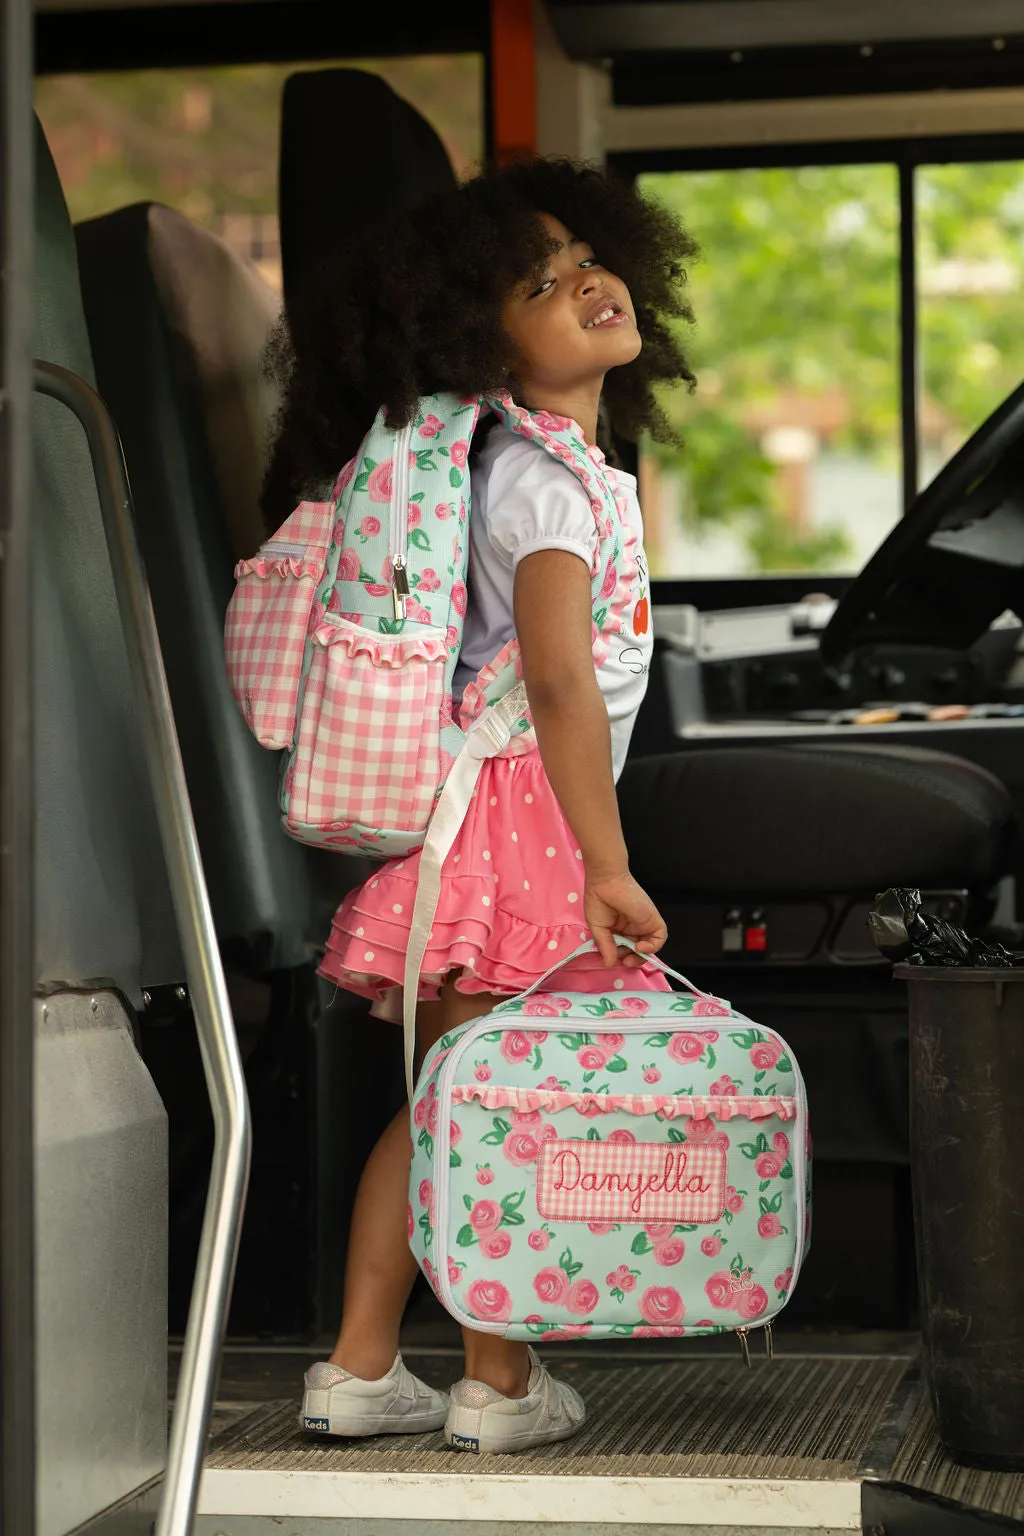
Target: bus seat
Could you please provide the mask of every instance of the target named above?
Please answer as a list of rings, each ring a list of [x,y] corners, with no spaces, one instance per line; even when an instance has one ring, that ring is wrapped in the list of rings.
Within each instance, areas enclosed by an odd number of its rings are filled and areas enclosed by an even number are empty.
[[[359,863],[292,844],[280,830],[277,811],[278,760],[255,743],[231,698],[223,662],[223,623],[236,558],[250,554],[264,536],[257,497],[277,399],[261,370],[261,355],[281,302],[256,271],[213,235],[167,207],[143,203],[84,223],[76,229],[86,313],[100,386],[121,432],[214,914],[225,955],[256,972],[301,966],[324,941],[336,901],[362,875]],[[447,156],[433,129],[380,79],[351,69],[301,73],[286,82],[281,151],[282,246],[286,277],[295,277],[299,251],[319,249],[348,226],[357,191],[362,218],[377,187],[394,207],[454,178]],[[375,144],[374,165],[357,188],[348,159],[341,185],[337,144],[369,135]]]
[[[139,1005],[143,986],[181,981],[184,975],[147,774],[91,462],[83,430],[66,406],[37,394],[33,410],[33,700],[35,811],[35,1259],[38,1536],[55,1536],[84,1524],[161,1473],[166,1449],[167,1116],[136,1048],[126,999]],[[80,295],[72,229],[54,165],[38,122],[35,147],[34,346],[36,358],[58,364],[92,383],[93,369]]]
[[[279,171],[279,212],[284,298],[294,292],[308,265],[345,238],[355,223],[411,207],[429,195],[450,189],[456,181],[446,150],[433,127],[380,77],[353,68],[296,72],[287,79],[283,90]],[[372,143],[373,155],[361,162],[357,153],[339,153],[339,145],[357,147]]]
[[[261,375],[260,356],[279,309],[278,299],[257,273],[214,236],[167,207],[141,203],[78,226],[77,235],[85,308],[100,387],[119,424],[215,921],[226,958],[255,973],[303,966],[325,934],[347,867],[289,841],[279,827],[276,792],[279,762],[252,738],[230,695],[223,659],[223,617],[232,590],[234,561],[262,540],[258,506],[261,467],[276,401]]]
[[[637,758],[628,763],[620,782],[623,824],[637,877],[667,900],[694,899],[759,905],[768,897],[793,898],[824,893],[872,893],[892,885],[986,894],[1010,868],[1014,849],[1015,818],[1010,794],[998,779],[971,761],[934,750],[846,742],[839,744],[718,748]]]
[[[343,241],[365,220],[396,213],[455,185],[454,172],[440,138],[422,116],[381,78],[358,70],[341,68],[297,72],[288,78],[283,91],[279,178],[279,208],[285,305],[301,285],[307,264]],[[360,1027],[368,1005],[344,991],[336,996],[319,1033],[318,1079],[323,1102],[329,1101],[352,1081],[374,1081],[379,1087],[375,1097],[346,1094],[346,1115],[329,1114],[323,1121],[318,1158],[319,1204],[317,1310],[325,1328],[336,1324],[337,1299],[342,1292],[349,1217],[360,1173],[379,1134],[405,1097],[400,1045],[396,1032]],[[351,884],[363,873],[349,860]],[[373,157],[358,154],[363,144],[372,145]]]

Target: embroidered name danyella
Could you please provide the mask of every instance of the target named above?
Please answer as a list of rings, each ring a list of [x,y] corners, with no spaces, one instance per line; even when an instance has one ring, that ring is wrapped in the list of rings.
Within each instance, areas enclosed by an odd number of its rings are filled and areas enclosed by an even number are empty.
[[[594,1193],[632,1194],[630,1208],[639,1218],[642,1214],[644,1196],[654,1193],[677,1193],[706,1194],[711,1188],[710,1181],[699,1174],[691,1174],[687,1167],[687,1153],[681,1150],[665,1150],[662,1173],[621,1172],[611,1171],[600,1173],[584,1168],[580,1155],[572,1150],[564,1150],[556,1158],[554,1189],[574,1191],[578,1189]]]
[[[691,1224],[720,1221],[725,1207],[727,1148],[709,1143],[651,1143],[569,1140],[543,1142],[537,1164],[537,1204],[539,1213],[546,1218],[584,1222],[607,1221],[644,1222],[654,1220]]]

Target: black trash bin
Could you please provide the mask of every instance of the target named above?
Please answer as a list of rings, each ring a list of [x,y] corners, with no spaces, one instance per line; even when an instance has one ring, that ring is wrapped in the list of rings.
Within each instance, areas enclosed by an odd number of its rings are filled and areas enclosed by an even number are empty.
[[[968,969],[899,965],[895,974],[909,985],[911,1157],[923,1335],[934,1412],[944,1446],[957,1460],[993,1468],[1024,1470],[1024,1014],[1024,970]]]

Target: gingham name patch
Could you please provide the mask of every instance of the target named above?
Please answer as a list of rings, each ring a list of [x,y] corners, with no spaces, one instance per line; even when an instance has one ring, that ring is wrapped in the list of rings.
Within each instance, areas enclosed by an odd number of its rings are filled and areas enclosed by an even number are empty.
[[[667,1222],[691,1224],[720,1221],[725,1208],[727,1148],[704,1143],[666,1144],[571,1140],[550,1140],[543,1143],[537,1163],[537,1207],[541,1216],[554,1220],[588,1222]]]

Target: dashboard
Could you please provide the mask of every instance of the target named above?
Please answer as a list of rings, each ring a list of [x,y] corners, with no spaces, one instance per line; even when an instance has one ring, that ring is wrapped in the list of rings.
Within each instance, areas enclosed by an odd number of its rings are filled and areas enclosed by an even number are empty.
[[[811,594],[801,603],[703,612],[686,605],[655,608],[654,624],[672,731],[676,739],[779,735],[786,737],[855,735],[917,728],[919,734],[949,733],[949,727],[1024,721],[1024,626],[1011,610],[999,615],[973,645],[963,650],[927,644],[896,643],[872,645],[837,670],[824,657],[820,641],[835,612],[836,601]]]

